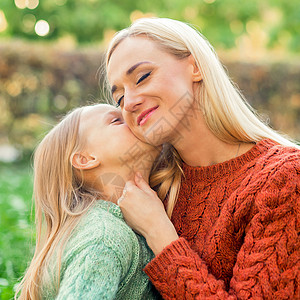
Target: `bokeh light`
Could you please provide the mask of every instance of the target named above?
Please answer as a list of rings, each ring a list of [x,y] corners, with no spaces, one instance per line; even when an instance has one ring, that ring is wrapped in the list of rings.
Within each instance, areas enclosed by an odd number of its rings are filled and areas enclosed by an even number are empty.
[[[197,8],[198,7],[188,6],[184,9],[184,13],[183,14],[186,20],[191,20],[191,21],[195,19],[198,16],[199,12]]]
[[[26,8],[26,4],[27,0],[15,0],[15,4],[17,8],[21,9],[25,9]]]
[[[36,17],[32,14],[26,14],[23,18],[23,28],[24,32],[27,32],[28,33],[33,31],[34,29],[34,28],[36,21]]]
[[[112,29],[106,29],[104,32],[103,41],[105,46],[108,47],[109,44],[116,32],[116,30]]]
[[[39,0],[14,0],[16,7],[20,9],[26,9],[24,8],[35,9],[39,4]]]
[[[39,0],[27,0],[26,3],[27,8],[31,9],[35,9],[39,4]]]
[[[151,13],[144,13],[138,10],[134,10],[130,15],[130,21],[133,22],[141,18],[148,18],[155,17],[155,14]]]
[[[282,21],[283,15],[282,11],[278,8],[267,8],[269,9],[265,9],[262,13],[262,15],[264,22],[264,24],[268,26],[269,27],[274,27],[279,25]]]
[[[37,35],[41,36],[45,36],[49,33],[50,29],[50,27],[47,21],[43,20],[39,20],[36,24],[35,27],[35,31]]]
[[[22,89],[22,85],[21,87],[20,82],[15,81],[11,80],[12,81],[9,81],[5,84],[6,88],[7,91],[10,96],[14,97],[18,96],[21,93]]]
[[[7,23],[4,12],[1,10],[0,11],[0,32],[1,32],[5,31],[7,27]]]
[[[230,28],[233,33],[237,35],[241,34],[243,32],[244,26],[243,28],[243,23],[239,20],[234,20],[230,22]]]
[[[68,102],[65,96],[61,95],[57,95],[54,99],[54,104],[56,107],[57,108],[60,110],[62,110],[67,106]]]

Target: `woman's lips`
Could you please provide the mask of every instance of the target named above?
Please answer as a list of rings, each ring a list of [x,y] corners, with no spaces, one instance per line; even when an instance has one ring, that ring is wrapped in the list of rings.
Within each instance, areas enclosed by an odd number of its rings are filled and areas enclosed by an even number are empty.
[[[151,108],[147,110],[146,110],[140,114],[137,120],[138,125],[140,126],[144,125],[149,118],[155,111],[158,107],[159,106],[156,106]]]

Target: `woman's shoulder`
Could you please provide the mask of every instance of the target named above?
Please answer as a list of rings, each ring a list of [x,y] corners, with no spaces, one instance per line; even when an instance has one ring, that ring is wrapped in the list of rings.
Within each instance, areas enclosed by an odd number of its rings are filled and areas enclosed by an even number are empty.
[[[266,140],[259,143],[264,147],[260,149],[261,152],[257,159],[253,162],[247,172],[245,172],[245,176],[239,190],[242,194],[261,195],[265,198],[267,194],[274,199],[274,195],[281,195],[284,191],[290,195],[295,193],[299,189],[300,183],[300,152],[299,148],[280,145],[270,140]]]
[[[249,175],[246,179],[248,182],[245,193],[257,194],[257,199],[261,199],[264,204],[275,207],[283,202],[288,203],[295,203],[299,194],[300,184],[300,150],[295,147],[280,145],[273,142],[273,143],[257,160],[254,167]],[[266,200],[266,199],[270,199],[270,203]]]
[[[300,177],[300,151],[298,148],[280,145],[272,141],[268,143],[268,147],[263,150],[258,158],[249,169],[236,192],[240,197],[237,205],[241,205],[241,207],[245,207],[245,203],[248,203],[248,207],[252,207],[252,211],[251,216],[259,214],[255,222],[270,220],[270,218],[279,220],[282,215],[290,213],[291,218],[295,212],[295,206],[299,205]],[[244,202],[246,198],[248,202]]]
[[[299,173],[300,169],[300,149],[295,147],[280,145],[267,139],[268,144],[268,148],[258,159],[256,163],[256,170],[260,170],[264,173],[269,171],[271,176],[275,172],[279,171],[283,172],[296,171]]]

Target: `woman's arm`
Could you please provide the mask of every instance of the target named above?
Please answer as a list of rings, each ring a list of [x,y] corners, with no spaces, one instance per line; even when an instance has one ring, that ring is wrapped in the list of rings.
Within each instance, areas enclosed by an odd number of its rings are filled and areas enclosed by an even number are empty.
[[[229,289],[226,289],[224,282],[215,278],[209,271],[204,260],[194,251],[190,247],[185,238],[175,239],[160,252],[160,248],[165,242],[158,243],[156,258],[146,266],[145,271],[161,294],[166,299],[240,299],[261,298],[268,299],[300,299],[300,237],[299,233],[300,219],[300,179],[299,162],[290,162],[276,172],[274,171],[272,176],[259,192],[256,201],[258,212],[250,222],[243,244],[238,254]],[[145,187],[139,183],[136,187],[132,187],[133,182],[120,205],[127,221],[130,213],[126,206],[133,208],[135,218],[131,215],[129,225],[135,224],[139,232],[145,235],[150,247],[157,247],[152,245],[156,243],[152,233],[168,231],[170,225],[166,222],[162,222],[157,219],[162,213],[156,200],[150,201],[150,193],[146,190],[144,199],[139,198],[139,202],[132,200],[136,188],[140,188],[140,198]],[[142,213],[146,214],[146,218],[142,219]]]

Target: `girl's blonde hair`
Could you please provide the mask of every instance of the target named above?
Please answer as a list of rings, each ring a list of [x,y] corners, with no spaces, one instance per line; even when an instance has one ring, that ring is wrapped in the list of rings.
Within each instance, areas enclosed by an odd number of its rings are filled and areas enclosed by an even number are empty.
[[[34,154],[34,189],[36,232],[36,246],[34,256],[16,292],[15,300],[20,292],[19,299],[40,299],[43,288],[54,280],[54,286],[48,286],[52,289],[58,290],[60,281],[61,256],[65,245],[72,231],[79,222],[80,218],[95,201],[102,198],[101,193],[91,188],[92,184],[85,182],[83,174],[72,167],[72,158],[75,153],[84,150],[85,138],[79,133],[80,117],[85,106],[76,109],[65,116],[62,121],[49,132],[38,146]],[[156,175],[158,167],[154,167],[151,172],[150,179],[152,186],[157,185],[164,181],[163,187],[167,194],[172,183],[172,176],[167,172]],[[55,266],[51,266],[53,256],[57,257]],[[158,160],[153,166],[160,164]]]
[[[72,155],[83,147],[84,141],[79,135],[80,116],[84,108],[76,108],[72,113],[70,113],[57,125],[47,134],[37,148],[34,155],[34,189],[35,209],[36,231],[36,246],[34,256],[28,269],[18,288],[15,298],[17,298],[18,293],[21,291],[19,299],[40,299],[41,288],[44,282],[51,282],[49,270],[51,257],[54,253],[58,255],[57,264],[57,271],[55,277],[57,290],[59,286],[60,263],[63,246],[82,215],[100,195],[95,191],[83,183],[73,168],[71,163]]]
[[[145,36],[155,42],[163,50],[179,59],[185,58],[192,54],[204,80],[199,85],[197,95],[194,95],[203,113],[206,124],[216,137],[225,142],[230,143],[238,143],[243,142],[250,143],[257,142],[265,138],[269,138],[283,145],[296,147],[300,148],[291,139],[278,133],[262,121],[246,101],[238,89],[230,80],[210,43],[195,29],[191,26],[179,21],[165,18],[143,18],[136,21],[129,27],[118,32],[111,41],[106,54],[106,66],[108,66],[111,56],[118,45],[127,37]],[[177,181],[181,172],[181,168],[173,168],[174,165],[180,166],[179,156],[171,146],[166,147],[164,157],[171,161],[164,161],[164,173],[168,168],[174,170],[174,188],[180,185]],[[174,207],[176,199],[168,199],[169,212]],[[105,79],[107,86],[109,80]],[[175,195],[179,193],[172,193]]]

